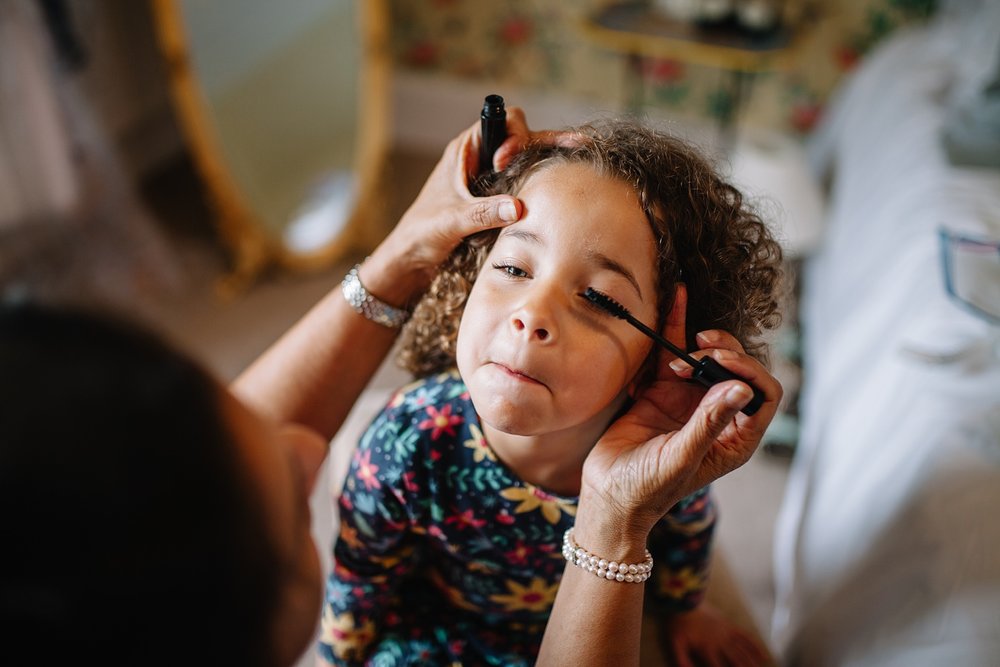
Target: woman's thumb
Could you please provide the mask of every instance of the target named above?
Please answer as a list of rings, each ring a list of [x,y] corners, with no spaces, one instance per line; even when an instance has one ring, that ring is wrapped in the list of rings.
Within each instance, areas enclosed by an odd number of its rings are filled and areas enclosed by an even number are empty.
[[[706,395],[681,432],[692,448],[698,450],[706,450],[718,438],[740,410],[752,397],[752,393],[746,385],[740,382],[732,382],[726,387],[716,386]]]
[[[498,195],[487,198],[477,198],[467,204],[461,216],[460,223],[467,234],[507,225],[517,221],[522,214],[523,206],[517,198],[509,195]]]

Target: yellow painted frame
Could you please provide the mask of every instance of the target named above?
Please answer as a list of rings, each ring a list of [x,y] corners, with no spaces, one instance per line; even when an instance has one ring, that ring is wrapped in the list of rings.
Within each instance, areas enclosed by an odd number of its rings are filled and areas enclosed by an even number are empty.
[[[388,94],[391,71],[389,51],[389,14],[386,0],[358,0],[359,29],[362,37],[357,141],[355,162],[359,186],[358,198],[341,234],[328,245],[309,253],[296,253],[268,234],[226,164],[209,108],[193,67],[179,0],[151,0],[159,45],[167,67],[173,103],[196,168],[208,191],[219,232],[233,259],[232,271],[218,284],[222,296],[231,296],[245,289],[268,267],[275,266],[294,271],[313,271],[328,267],[352,251],[365,252],[375,246],[385,231],[379,223],[378,192],[382,184],[390,124]]]

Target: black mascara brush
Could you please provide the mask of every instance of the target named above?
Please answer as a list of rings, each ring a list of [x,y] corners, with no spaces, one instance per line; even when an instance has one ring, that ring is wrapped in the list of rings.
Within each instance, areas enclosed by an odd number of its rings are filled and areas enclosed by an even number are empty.
[[[718,383],[734,379],[746,383],[753,390],[753,399],[740,411],[749,416],[755,414],[762,405],[766,398],[763,392],[748,381],[725,368],[709,355],[697,360],[637,319],[623,306],[607,295],[588,286],[583,296],[608,313],[626,321],[692,367],[692,379],[709,388]]]

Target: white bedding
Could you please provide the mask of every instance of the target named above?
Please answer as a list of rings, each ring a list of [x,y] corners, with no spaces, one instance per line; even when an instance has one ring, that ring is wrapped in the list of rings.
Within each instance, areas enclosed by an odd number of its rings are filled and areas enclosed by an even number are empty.
[[[929,26],[898,33],[865,63],[839,95],[814,143],[816,167],[835,173],[828,204],[827,232],[805,275],[803,299],[804,373],[801,439],[778,522],[775,562],[778,598],[772,636],[789,665],[1000,665],[1000,352],[998,328],[960,309],[944,292],[937,229],[941,226],[1000,237],[1000,172],[957,168],[948,163],[940,142],[940,127],[948,108],[986,77],[1000,50],[1000,1],[954,3]]]

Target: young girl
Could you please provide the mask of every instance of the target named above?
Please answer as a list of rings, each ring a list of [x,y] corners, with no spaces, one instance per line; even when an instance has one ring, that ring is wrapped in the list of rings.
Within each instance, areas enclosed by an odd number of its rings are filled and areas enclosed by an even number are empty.
[[[354,456],[339,502],[341,524],[324,608],[321,655],[337,665],[528,665],[534,661],[564,566],[563,538],[573,525],[583,463],[593,445],[654,369],[658,351],[642,333],[597,309],[581,295],[590,286],[610,296],[655,330],[686,312],[686,339],[673,342],[696,350],[695,333],[709,329],[729,330],[752,355],[761,356],[760,331],[777,324],[776,291],[780,250],[759,218],[744,206],[741,196],[689,145],[626,121],[577,128],[577,146],[528,146],[489,190],[517,195],[525,205],[523,220],[503,230],[473,237],[454,252],[413,314],[404,334],[401,362],[423,379],[399,390],[365,433]],[[647,590],[657,608],[672,615],[666,634],[695,656],[721,655],[736,664],[757,653],[745,636],[697,607],[704,593],[715,514],[707,487],[672,507],[648,541],[653,564]],[[604,565],[597,569],[615,586],[643,584],[649,559],[628,571]]]

